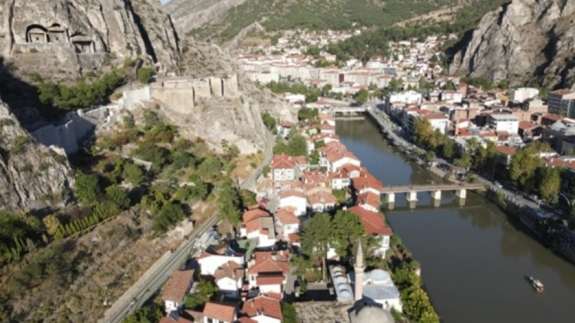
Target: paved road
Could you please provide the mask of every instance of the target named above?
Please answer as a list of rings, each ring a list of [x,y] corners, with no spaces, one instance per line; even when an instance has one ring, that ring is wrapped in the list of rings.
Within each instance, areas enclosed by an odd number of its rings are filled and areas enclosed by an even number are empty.
[[[98,322],[107,323],[118,323],[123,321],[127,316],[140,307],[160,289],[174,271],[180,268],[187,260],[190,256],[206,247],[202,242],[207,240],[205,236],[209,229],[220,222],[218,214],[213,214],[194,231],[177,249],[170,254],[167,260],[159,259],[165,263],[157,265],[158,268],[149,273],[148,272],[143,276],[133,285],[107,310],[103,318]],[[263,161],[257,169],[239,185],[243,189],[254,189],[256,185],[257,180],[262,173],[264,168],[271,163],[273,152],[273,140],[269,140],[266,144]]]

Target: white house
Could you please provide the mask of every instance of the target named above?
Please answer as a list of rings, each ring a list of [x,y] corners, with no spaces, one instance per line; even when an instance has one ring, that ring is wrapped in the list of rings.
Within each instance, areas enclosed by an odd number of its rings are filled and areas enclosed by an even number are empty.
[[[192,287],[194,270],[185,270],[183,271],[177,271],[172,274],[169,279],[164,286],[162,293],[162,299],[164,302],[165,311],[168,315],[174,313],[178,313],[181,309],[186,295]]]
[[[201,275],[206,275],[213,276],[217,270],[219,268],[230,261],[234,262],[243,267],[244,262],[244,258],[239,256],[233,256],[214,254],[207,253],[203,253],[203,254],[196,258],[196,261],[200,264]]]
[[[243,267],[233,261],[229,261],[217,269],[214,275],[214,279],[219,290],[221,292],[228,296],[238,298],[243,284],[244,272]]]
[[[287,190],[289,191],[284,191],[280,193],[279,208],[293,208],[294,212],[297,216],[301,216],[306,214],[308,205],[306,197],[304,193],[299,191],[293,190]]]
[[[236,307],[234,306],[209,302],[205,304],[203,312],[203,323],[231,323],[237,321],[237,316]]]
[[[389,103],[394,104],[418,105],[422,103],[423,98],[422,94],[419,93],[415,91],[403,91],[405,92],[394,93],[390,95],[389,99]]]
[[[327,192],[322,190],[307,195],[310,206],[314,212],[324,212],[333,209],[337,203],[337,199],[335,197],[331,192]]]
[[[519,126],[519,122],[518,118],[514,115],[510,114],[491,114],[488,119],[489,124],[495,131],[499,133],[501,132],[505,132],[511,135],[515,135],[518,134]]]
[[[261,295],[252,299],[247,300],[244,304],[241,311],[251,319],[259,323],[280,323],[283,321],[283,317],[281,309],[281,304],[279,300],[273,297],[265,295]]]
[[[283,286],[287,281],[287,276],[289,272],[289,260],[287,252],[279,252],[275,253],[269,252],[254,252],[254,258],[249,263],[247,276],[249,287],[254,288],[258,287],[262,293],[269,293],[282,294],[283,290]]]
[[[432,113],[430,114],[422,116],[429,122],[431,126],[434,131],[438,131],[442,134],[446,134],[448,130],[450,124],[450,120],[449,119],[445,114],[441,113]]]
[[[342,190],[348,188],[351,184],[351,180],[348,173],[344,169],[345,166],[335,172],[332,172],[329,174],[331,182],[331,188],[334,190]]]
[[[278,228],[277,232],[278,231],[283,239],[287,241],[289,239],[289,235],[299,233],[300,224],[300,220],[295,214],[294,210],[290,208],[281,208],[276,211],[275,217],[276,219],[276,224]]]
[[[275,228],[273,218],[269,216],[255,218],[249,221],[244,221],[240,230],[240,235],[247,238],[251,240],[256,240],[258,248],[265,248],[273,246],[277,242]]]

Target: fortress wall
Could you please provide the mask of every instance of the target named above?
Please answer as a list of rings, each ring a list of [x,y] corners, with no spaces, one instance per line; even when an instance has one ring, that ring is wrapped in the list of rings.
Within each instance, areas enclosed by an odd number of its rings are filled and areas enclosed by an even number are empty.
[[[177,88],[151,88],[151,97],[154,99],[159,101],[165,105],[179,113],[189,113],[194,107],[194,88]]]

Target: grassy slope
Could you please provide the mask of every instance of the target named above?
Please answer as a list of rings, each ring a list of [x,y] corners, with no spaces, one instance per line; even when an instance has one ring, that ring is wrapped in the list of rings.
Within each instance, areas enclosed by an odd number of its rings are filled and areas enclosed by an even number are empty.
[[[239,33],[242,29],[255,22],[261,22],[266,29],[272,31],[298,28],[317,29],[348,29],[355,22],[363,26],[376,27],[382,27],[389,26],[397,22],[440,8],[459,2],[458,0],[326,0],[248,0],[243,4],[229,11],[223,22],[211,25],[194,32],[201,37],[213,37],[220,40],[229,40]]]

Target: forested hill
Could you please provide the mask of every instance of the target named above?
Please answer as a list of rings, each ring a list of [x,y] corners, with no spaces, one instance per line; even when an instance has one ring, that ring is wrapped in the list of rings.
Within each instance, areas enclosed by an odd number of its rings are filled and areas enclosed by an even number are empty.
[[[245,28],[255,23],[259,23],[268,31],[300,28],[313,29],[348,29],[356,24],[361,26],[374,27],[384,27],[440,9],[458,8],[471,3],[484,3],[498,0],[209,0],[172,0],[166,8],[170,11],[178,26],[185,32],[191,32],[202,38],[210,38],[222,41],[230,40]]]

